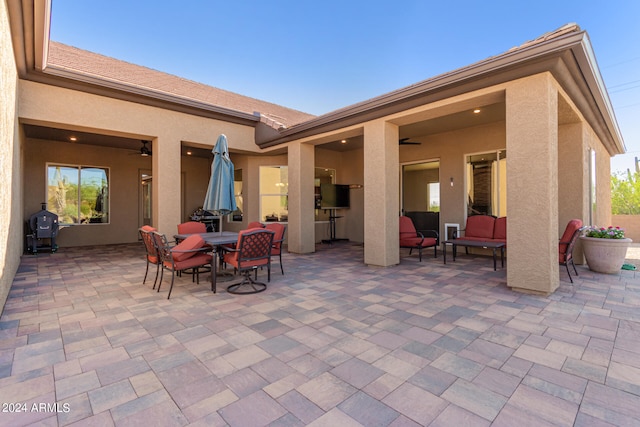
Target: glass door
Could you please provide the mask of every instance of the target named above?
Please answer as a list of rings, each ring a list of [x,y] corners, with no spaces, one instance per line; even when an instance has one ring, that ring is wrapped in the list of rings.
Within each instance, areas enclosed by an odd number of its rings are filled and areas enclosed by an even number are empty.
[[[402,214],[411,217],[417,230],[435,230],[439,232],[440,193],[439,160],[432,160],[402,165],[401,188],[401,194]]]

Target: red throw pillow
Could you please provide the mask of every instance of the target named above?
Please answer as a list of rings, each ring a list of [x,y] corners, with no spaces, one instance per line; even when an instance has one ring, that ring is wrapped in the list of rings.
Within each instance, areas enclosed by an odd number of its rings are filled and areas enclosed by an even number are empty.
[[[178,262],[183,261],[193,256],[198,253],[194,250],[202,248],[205,244],[205,242],[201,236],[196,234],[188,237],[179,244],[172,249],[172,254],[174,261]],[[192,251],[190,252],[181,252],[183,251]]]

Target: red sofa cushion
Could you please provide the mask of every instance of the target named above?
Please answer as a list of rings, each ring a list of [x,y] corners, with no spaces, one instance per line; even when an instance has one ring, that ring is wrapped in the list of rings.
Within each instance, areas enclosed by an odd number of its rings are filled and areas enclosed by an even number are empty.
[[[484,240],[492,239],[494,234],[494,230],[495,218],[487,215],[475,215],[467,217],[467,220],[464,239],[468,239],[472,237]]]
[[[493,235],[493,239],[500,240],[504,240],[506,243],[507,233],[507,218],[505,217],[500,217],[495,220],[495,222]]]

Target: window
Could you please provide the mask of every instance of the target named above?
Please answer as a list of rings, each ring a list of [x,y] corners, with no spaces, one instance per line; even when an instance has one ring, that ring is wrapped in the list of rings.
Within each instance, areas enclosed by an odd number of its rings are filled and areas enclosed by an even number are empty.
[[[260,221],[272,222],[275,221],[288,221],[288,166],[261,166],[259,174],[260,190]]]
[[[506,150],[470,155],[466,157],[467,171],[467,216],[482,214],[498,216],[507,216],[506,195]]]
[[[109,223],[109,168],[61,165],[49,164],[47,168],[47,209],[58,215],[60,224]]]
[[[439,174],[440,164],[439,160],[431,160],[402,165],[401,182],[402,194],[401,192],[402,208],[403,212],[440,212],[440,179]]]

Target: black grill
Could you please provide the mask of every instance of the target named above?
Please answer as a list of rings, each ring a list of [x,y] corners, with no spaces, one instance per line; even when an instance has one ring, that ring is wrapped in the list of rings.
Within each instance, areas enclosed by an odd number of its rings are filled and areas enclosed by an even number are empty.
[[[220,217],[209,211],[199,208],[191,214],[190,219],[193,221],[200,222],[204,223],[207,227],[207,232],[213,232],[219,230],[219,218]]]
[[[54,253],[58,248],[55,241],[59,230],[58,216],[56,214],[46,210],[46,204],[42,203],[42,210],[31,215],[28,221],[29,234],[27,234],[27,250],[32,253],[36,254],[40,250],[49,250]]]

